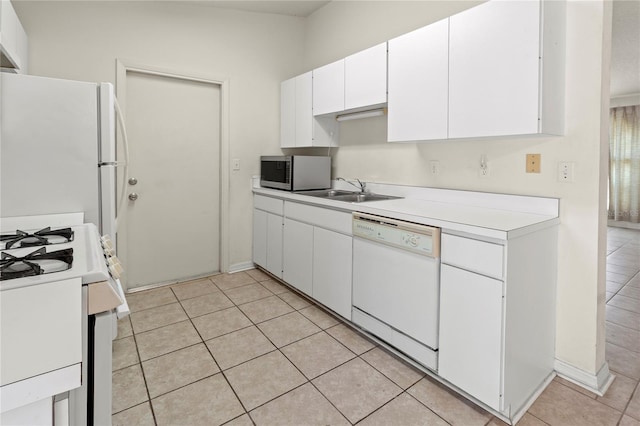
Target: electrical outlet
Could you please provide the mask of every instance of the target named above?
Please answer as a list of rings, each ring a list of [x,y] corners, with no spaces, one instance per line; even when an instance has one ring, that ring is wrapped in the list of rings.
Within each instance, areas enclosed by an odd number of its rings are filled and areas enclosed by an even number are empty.
[[[541,163],[541,154],[527,154],[526,157],[526,173],[540,173]]]
[[[574,162],[558,162],[558,182],[571,183],[574,181]]]
[[[232,168],[235,172],[236,171],[240,170],[240,160],[236,158],[232,160]]]
[[[440,171],[440,165],[439,161],[435,160],[431,160],[430,163],[430,173],[435,176],[435,175],[439,175]]]
[[[483,154],[480,159],[480,166],[478,170],[478,173],[479,177],[484,178],[488,177],[490,173],[489,174],[489,169],[488,165],[487,156]]]

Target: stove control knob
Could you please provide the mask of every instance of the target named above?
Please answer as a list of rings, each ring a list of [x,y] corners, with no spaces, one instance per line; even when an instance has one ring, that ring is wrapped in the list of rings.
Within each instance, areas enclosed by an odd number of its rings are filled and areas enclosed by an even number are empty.
[[[115,256],[115,252],[113,249],[105,247],[104,250],[105,255],[107,258],[111,258]]]
[[[105,235],[100,238],[102,247],[105,249],[113,250],[113,244],[109,236],[107,235]]]
[[[110,273],[115,279],[119,279],[123,271],[123,270],[122,266],[118,263],[116,264],[110,265],[108,268]]]

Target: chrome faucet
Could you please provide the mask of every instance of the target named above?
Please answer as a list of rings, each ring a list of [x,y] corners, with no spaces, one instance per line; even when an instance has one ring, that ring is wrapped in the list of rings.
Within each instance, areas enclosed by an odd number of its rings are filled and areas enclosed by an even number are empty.
[[[336,181],[337,180],[343,181],[357,188],[361,193],[365,193],[366,189],[366,183],[363,182],[356,178],[355,180],[359,183],[357,185],[351,181],[348,180],[341,177],[336,177]]]

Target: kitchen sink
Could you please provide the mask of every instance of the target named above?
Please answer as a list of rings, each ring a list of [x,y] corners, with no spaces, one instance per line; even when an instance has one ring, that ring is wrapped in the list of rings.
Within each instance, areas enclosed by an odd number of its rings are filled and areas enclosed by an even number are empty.
[[[313,190],[311,191],[300,191],[295,193],[302,195],[307,195],[322,198],[330,199],[347,202],[362,202],[397,199],[402,197],[391,196],[379,194],[355,192],[354,191],[336,190]]]
[[[378,194],[368,193],[350,193],[352,194],[338,195],[332,198],[342,201],[351,202],[360,202],[377,201],[397,199],[402,197],[398,197]]]
[[[294,193],[301,195],[305,195],[323,198],[333,198],[339,196],[349,195],[358,193],[353,191],[341,190],[326,189],[324,190],[317,190],[297,191]]]

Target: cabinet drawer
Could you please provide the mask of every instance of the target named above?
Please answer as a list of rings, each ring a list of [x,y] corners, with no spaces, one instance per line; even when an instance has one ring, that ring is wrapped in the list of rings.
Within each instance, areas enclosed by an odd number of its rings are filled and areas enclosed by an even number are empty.
[[[454,266],[484,275],[501,279],[503,278],[503,255],[504,247],[500,245],[452,235],[443,234],[441,242],[441,259],[442,263]]]
[[[285,202],[285,217],[338,232],[343,234],[352,235],[352,217],[351,213],[342,212],[325,208],[290,202]]]
[[[255,208],[269,212],[282,216],[284,208],[283,209],[284,200],[258,195],[254,195],[254,208]]]

